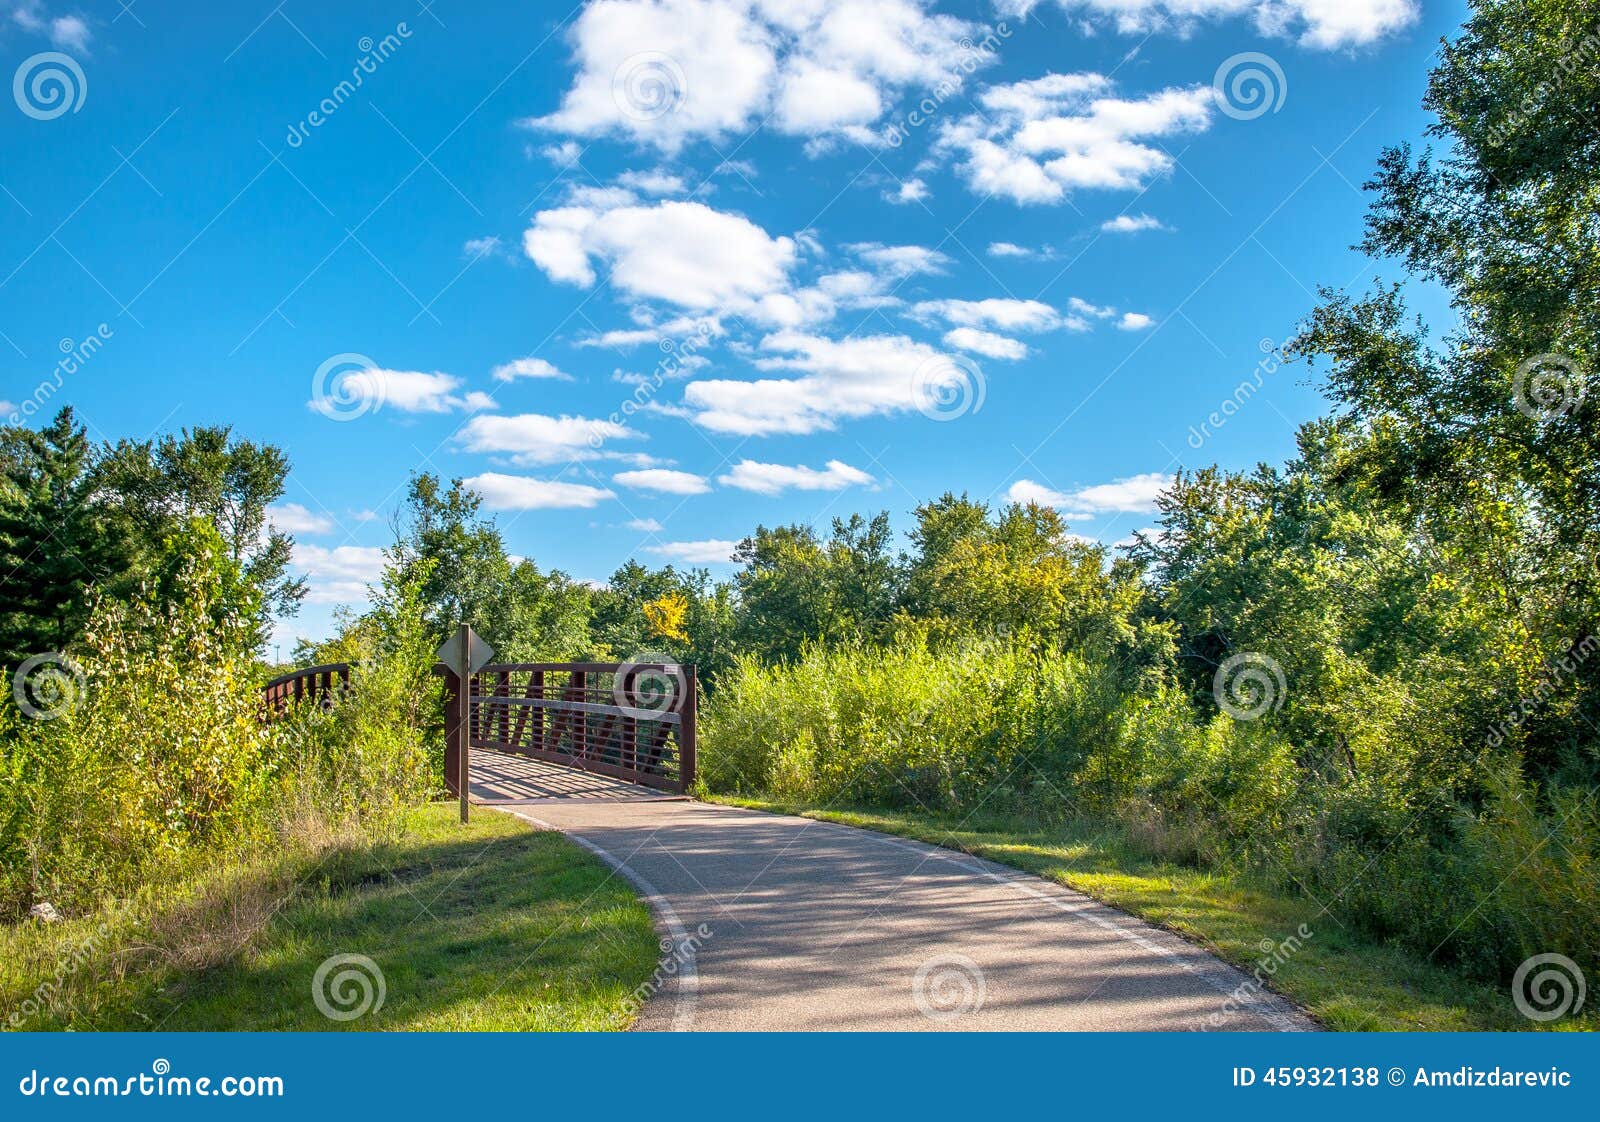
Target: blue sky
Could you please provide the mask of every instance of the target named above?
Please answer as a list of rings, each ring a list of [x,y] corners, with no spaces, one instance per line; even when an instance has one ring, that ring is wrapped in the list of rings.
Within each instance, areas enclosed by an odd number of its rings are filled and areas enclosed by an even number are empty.
[[[1328,285],[1366,288],[1374,272],[1349,246],[1359,238],[1364,181],[1382,144],[1421,137],[1424,78],[1439,37],[1458,27],[1465,5],[1375,0],[1048,0],[1035,4],[709,0],[601,0],[584,5],[252,2],[243,4],[3,2],[0,41],[14,96],[0,110],[0,412],[32,424],[70,401],[97,437],[120,438],[219,422],[286,449],[295,465],[278,522],[295,532],[312,599],[280,637],[325,632],[333,604],[359,598],[410,473],[470,478],[499,516],[513,552],[597,581],[627,558],[711,564],[754,526],[887,508],[903,529],[913,506],[948,490],[1055,503],[1079,534],[1112,543],[1151,523],[1151,494],[1178,468],[1284,459],[1298,423],[1324,410],[1301,368],[1256,373]],[[1245,381],[1253,388],[1219,426],[1207,422]]]

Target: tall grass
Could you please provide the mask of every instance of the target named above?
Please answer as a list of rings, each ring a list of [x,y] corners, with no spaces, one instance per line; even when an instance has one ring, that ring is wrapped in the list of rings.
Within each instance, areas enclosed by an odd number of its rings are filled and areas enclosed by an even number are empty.
[[[5,702],[0,709],[0,917],[16,918],[37,902],[77,915],[150,884],[300,837],[334,836],[353,830],[380,834],[437,785],[437,761],[422,714],[438,708],[426,637],[399,612],[355,677],[352,694],[329,712],[306,706],[282,722],[262,724],[259,668],[215,614],[217,591],[202,565],[185,570],[178,596],[99,606],[69,674],[56,680],[58,704],[43,718]]]
[[[1600,968],[1600,886],[1596,879],[1600,815],[1591,792],[1533,790],[1512,760],[1479,777],[1495,794],[1483,805],[1470,805],[1414,778],[1427,769],[1329,770],[1318,753],[1302,752],[1269,719],[1242,721],[1201,707],[1168,684],[1134,681],[1118,667],[1088,654],[1040,652],[997,641],[978,641],[937,649],[910,638],[882,647],[812,648],[790,665],[738,662],[705,707],[701,773],[708,790],[803,802],[945,812],[1021,813],[1031,818],[1111,826],[1141,851],[1168,860],[1241,873],[1283,891],[1310,895],[1340,919],[1427,956],[1455,961],[1479,976],[1507,976],[1532,953],[1564,953],[1592,973]]]

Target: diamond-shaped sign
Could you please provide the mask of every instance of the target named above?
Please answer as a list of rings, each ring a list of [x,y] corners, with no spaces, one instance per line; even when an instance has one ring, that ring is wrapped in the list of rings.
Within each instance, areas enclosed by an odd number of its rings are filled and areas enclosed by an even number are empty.
[[[489,663],[495,653],[492,647],[468,626],[462,625],[455,634],[445,640],[436,653],[438,659],[448,667],[459,677],[468,678]]]

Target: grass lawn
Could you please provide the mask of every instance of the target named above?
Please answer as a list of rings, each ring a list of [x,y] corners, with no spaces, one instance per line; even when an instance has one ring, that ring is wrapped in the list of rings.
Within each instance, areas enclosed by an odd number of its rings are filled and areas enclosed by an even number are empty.
[[[657,965],[658,945],[650,914],[625,881],[561,835],[537,830],[508,815],[478,809],[469,828],[459,825],[454,803],[413,811],[400,840],[371,847],[338,847],[299,859],[265,858],[193,887],[96,917],[0,930],[0,1025],[31,1004],[46,1006],[12,1027],[24,1029],[169,1030],[616,1030],[630,1023],[624,1001]],[[353,1020],[334,1020],[320,1011],[312,993],[319,966],[338,955],[365,955],[382,975],[383,1002],[375,1005],[376,977],[365,963],[329,967],[320,988],[336,1014],[371,1005]]]
[[[1116,832],[1079,823],[1047,828],[1018,820],[840,808],[726,797],[716,801],[866,828],[952,848],[1046,877],[1184,936],[1250,972],[1263,960],[1262,946],[1277,944],[1305,924],[1314,935],[1271,976],[1272,987],[1295,1001],[1330,1029],[1349,1031],[1404,1030],[1596,1030],[1600,1022],[1592,1011],[1542,1026],[1519,1015],[1508,988],[1481,984],[1407,951],[1346,928],[1307,898],[1271,892],[1242,877],[1153,861],[1128,848]]]

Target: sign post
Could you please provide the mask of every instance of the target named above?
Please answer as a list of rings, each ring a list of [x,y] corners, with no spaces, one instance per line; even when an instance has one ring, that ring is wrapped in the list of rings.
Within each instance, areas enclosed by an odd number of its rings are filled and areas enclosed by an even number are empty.
[[[470,765],[469,758],[472,718],[472,682],[476,673],[491,660],[494,653],[492,647],[472,630],[470,626],[463,623],[458,625],[456,632],[441,645],[436,656],[457,678],[462,716],[455,730],[457,738],[457,784],[460,807],[460,820],[464,825],[469,821],[470,801]]]

